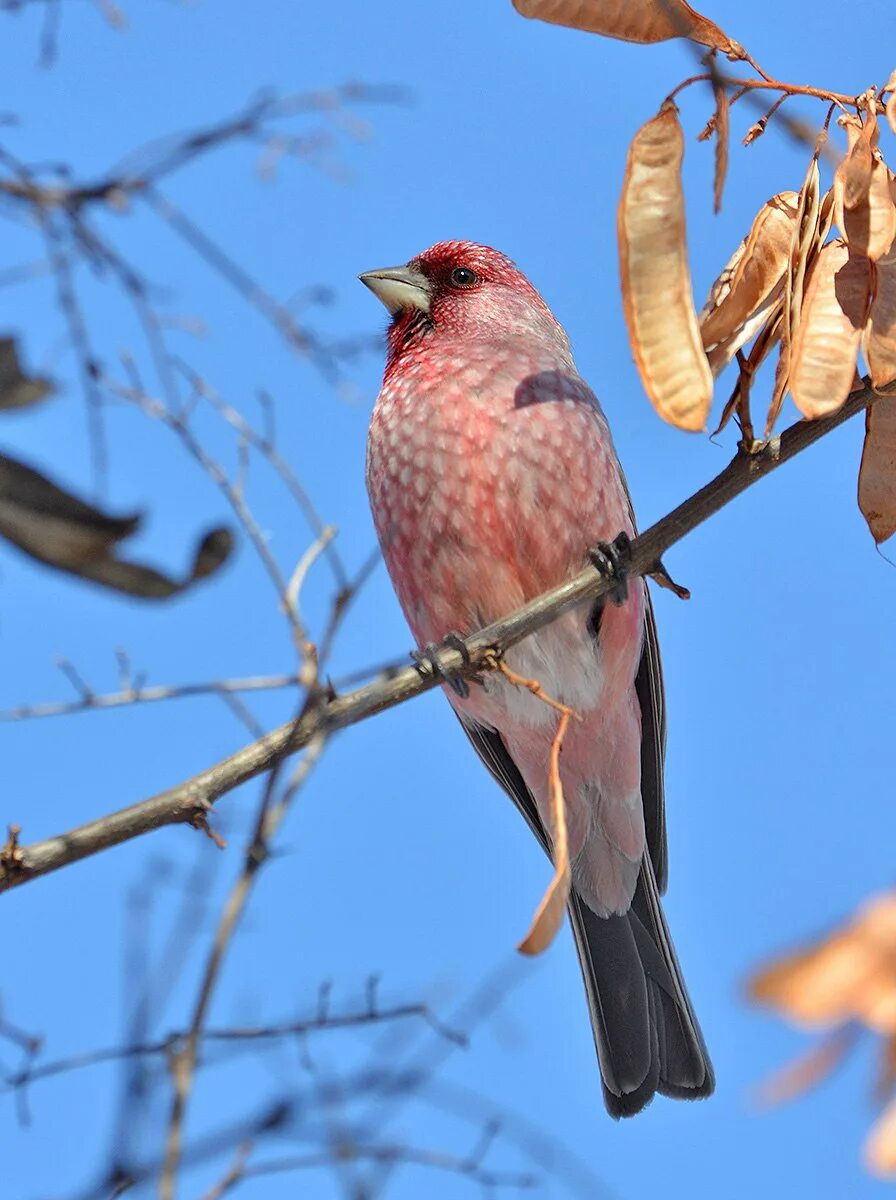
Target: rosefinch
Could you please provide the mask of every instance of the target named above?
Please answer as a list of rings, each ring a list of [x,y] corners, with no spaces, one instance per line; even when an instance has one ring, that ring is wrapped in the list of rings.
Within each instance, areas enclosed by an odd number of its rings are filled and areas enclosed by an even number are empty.
[[[574,366],[567,336],[533,286],[505,256],[491,248],[467,242],[442,242],[401,267],[368,272],[359,277],[392,312],[385,375],[370,423],[366,483],[386,564],[417,644],[436,643],[452,632],[470,633],[581,571],[589,548],[635,529],[630,500],[603,411]],[[560,772],[566,803],[572,878],[569,912],[585,982],[607,1109],[613,1116],[634,1115],[658,1092],[675,1097],[701,1097],[713,1091],[712,1070],[658,900],[666,879],[663,773],[665,726],[662,678],[651,604],[642,578],[632,579],[624,603],[579,605],[507,652],[507,665],[580,714],[565,736]],[[479,756],[518,806],[546,850],[550,848],[549,756],[559,714],[496,671],[471,687],[446,692]]]

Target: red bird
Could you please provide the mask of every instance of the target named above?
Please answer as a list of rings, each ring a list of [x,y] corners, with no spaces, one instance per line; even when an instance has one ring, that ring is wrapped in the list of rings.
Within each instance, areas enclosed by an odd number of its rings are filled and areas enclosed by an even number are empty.
[[[469,634],[581,571],[590,548],[635,530],[631,503],[604,414],[574,365],[567,336],[537,291],[509,259],[492,248],[466,242],[441,242],[401,267],[372,271],[359,276],[392,313],[385,373],[368,434],[367,482],[375,524],[391,578],[418,645],[438,643],[451,633]],[[580,714],[565,736],[560,771],[566,802],[572,882],[569,912],[585,982],[607,1109],[614,1117],[634,1115],[657,1093],[690,1099],[713,1091],[712,1068],[684,985],[660,904],[667,877],[663,777],[665,730],[663,686],[652,608],[642,578],[631,580],[623,603],[580,605],[508,651],[507,665]],[[546,851],[551,843],[549,756],[558,721],[557,711],[495,671],[478,685],[447,690],[449,700],[482,760],[520,809]]]

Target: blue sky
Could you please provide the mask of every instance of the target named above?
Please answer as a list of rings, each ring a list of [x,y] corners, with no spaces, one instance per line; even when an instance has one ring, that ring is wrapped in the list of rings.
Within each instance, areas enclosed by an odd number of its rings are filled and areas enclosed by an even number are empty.
[[[754,1086],[807,1041],[743,1002],[743,978],[760,959],[824,928],[892,879],[892,567],[876,553],[854,501],[862,428],[854,421],[742,498],[668,555],[669,570],[693,591],[690,603],[656,597],[669,700],[668,790],[671,866],[667,913],[717,1071],[716,1097],[694,1107],[660,1100],[636,1120],[618,1126],[605,1117],[574,952],[567,932],[541,961],[516,964],[517,982],[497,1015],[446,1065],[446,1076],[517,1112],[571,1149],[615,1197],[796,1195],[875,1197],[885,1188],[860,1172],[860,1144],[873,1115],[869,1048],[809,1098],[769,1114],[755,1106]],[[81,176],[102,170],[144,140],[218,119],[264,86],[295,92],[355,80],[406,86],[407,101],[359,108],[369,137],[341,136],[328,156],[337,171],[284,161],[272,181],[257,176],[258,147],[232,146],[174,176],[165,190],[280,299],[318,282],[334,289],[333,303],[305,314],[322,336],[377,335],[384,320],[356,273],[403,260],[440,238],[480,239],[509,253],[536,283],[570,334],[579,366],[608,411],[642,525],[659,517],[725,465],[735,441],[730,431],[716,444],[669,429],[650,410],[632,364],[618,297],[614,215],[629,138],[694,64],[687,46],[633,47],[521,20],[505,0],[328,5],[126,3],[129,29],[111,31],[91,6],[65,5],[57,66],[37,67],[37,13],[2,18],[0,109],[20,114],[2,140],[29,161],[67,159]],[[318,982],[333,980],[334,1005],[351,1006],[371,971],[381,972],[385,997],[429,999],[444,1013],[512,955],[547,878],[547,865],[518,816],[480,768],[442,699],[432,694],[336,737],[282,833],[283,856],[266,868],[216,997],[214,1023],[273,1019],[313,1010]],[[98,691],[114,687],[116,646],[157,683],[280,671],[290,667],[289,638],[256,560],[244,544],[231,568],[207,586],[163,607],[146,607],[56,578],[0,546],[0,699],[5,706],[66,696],[54,657],[70,657]],[[232,402],[251,415],[259,387],[276,397],[279,442],[355,566],[374,544],[362,477],[366,427],[382,364],[377,352],[350,363],[338,392],[163,227],[140,212],[99,217],[100,228],[156,282],[165,311],[201,317],[206,335],[174,334],[172,344]],[[176,877],[214,847],[180,828],[110,852],[3,897],[2,1001],[8,1018],[44,1036],[51,1057],[121,1039],[127,895],[165,862]],[[247,735],[220,703],[200,700],[2,727],[4,782],[0,820],[22,823],[27,841],[51,834],[173,784],[243,744]],[[869,32],[893,25],[889,0],[867,0],[860,23],[831,3],[737,4],[721,0],[705,11],[781,78],[858,92],[894,68]],[[19,1129],[8,1097],[0,1112],[6,1196],[74,1195],[102,1163],[116,1104],[116,1075],[105,1067],[34,1087],[32,1127]],[[121,405],[110,410],[110,506],[151,510],[134,550],[175,569],[186,562],[196,531],[227,517],[222,500],[167,432]],[[0,292],[0,328],[22,333],[30,362],[57,375],[62,394],[40,411],[3,419],[4,445],[89,490],[81,392],[47,279]],[[685,169],[693,276],[699,301],[767,196],[801,182],[807,154],[773,129],[748,151],[734,144],[724,212],[711,215],[711,149],[688,140]],[[333,660],[333,675],[406,653],[410,639],[381,567],[347,621]],[[194,1134],[285,1088],[302,1069],[291,1057],[241,1060],[208,1073],[196,1094]],[[80,275],[86,311],[106,363],[132,347],[151,374],[135,323],[106,281]],[[250,500],[287,572],[309,540],[287,496],[260,468],[250,476]],[[203,890],[210,913],[238,869],[238,849],[259,792],[252,784],[220,802],[220,822],[231,842]],[[390,1125],[390,1135],[462,1153],[473,1139],[470,1124],[419,1106]],[[337,1180],[323,1173],[246,1183],[246,1196],[341,1195]],[[462,1196],[472,1186],[453,1175],[397,1174],[391,1196]],[[196,980],[195,964],[155,1016],[157,1033],[182,1025]],[[356,1035],[314,1045],[328,1070],[355,1061],[371,1039]],[[38,254],[28,230],[5,223],[2,267]],[[147,935],[156,949],[175,910],[176,888],[162,883]],[[323,621],[331,582],[320,566],[305,600],[311,623]],[[681,104],[690,133],[709,116],[708,96],[694,89]],[[289,716],[289,700],[278,695],[253,704],[265,726]],[[188,1177],[181,1194],[199,1197],[214,1175],[206,1169]],[[233,448],[211,422],[204,433],[223,455]],[[518,1161],[503,1142],[493,1151],[496,1165]],[[565,1195],[559,1171],[544,1188]],[[816,120],[823,110],[791,105]]]

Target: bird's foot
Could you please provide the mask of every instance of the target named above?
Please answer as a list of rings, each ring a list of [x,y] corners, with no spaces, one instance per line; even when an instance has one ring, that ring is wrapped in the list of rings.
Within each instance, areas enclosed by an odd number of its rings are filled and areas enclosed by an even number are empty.
[[[612,590],[606,595],[616,606],[624,604],[628,597],[628,570],[631,554],[631,542],[627,533],[622,532],[611,542],[599,542],[587,551],[589,560],[600,574],[614,583]]]
[[[466,679],[445,669],[440,656],[443,649],[452,649],[458,651],[467,666],[471,661],[468,649],[460,634],[452,631],[445,635],[441,643],[429,643],[421,650],[412,650],[411,655],[420,673],[425,676],[431,675],[448,685],[462,699],[469,698],[470,690]]]

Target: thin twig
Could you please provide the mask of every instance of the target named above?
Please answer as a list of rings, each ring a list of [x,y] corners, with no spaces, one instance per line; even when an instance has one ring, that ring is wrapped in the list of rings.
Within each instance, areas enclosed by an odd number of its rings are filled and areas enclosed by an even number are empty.
[[[525,937],[517,947],[522,954],[533,955],[541,953],[551,944],[562,925],[571,885],[571,866],[569,858],[566,807],[559,760],[570,719],[582,720],[581,716],[570,707],[547,694],[537,679],[524,677],[512,670],[502,659],[496,666],[513,686],[526,689],[559,714],[559,721],[550,745],[548,779],[550,803],[550,817],[549,826],[555,874],[541,900]]]
[[[268,396],[262,395],[263,411],[266,424],[264,432],[260,432],[185,362],[179,358],[175,363],[225,421],[246,441],[261,454],[280,478],[292,496],[315,537],[321,538],[326,526],[291,466],[278,450],[273,423],[273,409]],[[348,583],[348,575],[335,544],[328,542],[325,553],[332,569],[337,586],[344,589]]]
[[[499,1188],[522,1190],[536,1187],[538,1181],[531,1173],[490,1169],[484,1166],[481,1159],[468,1155],[455,1155],[441,1151],[422,1149],[399,1143],[373,1146],[348,1144],[329,1150],[319,1151],[267,1160],[252,1164],[244,1163],[240,1169],[231,1168],[231,1177],[224,1190],[214,1190],[207,1195],[216,1199],[234,1189],[240,1181],[273,1175],[325,1168],[332,1165],[334,1161],[372,1163],[393,1166],[415,1166],[438,1170],[462,1177],[490,1192]]]
[[[841,107],[856,108],[861,95],[852,95],[820,89],[805,85],[789,84],[769,78],[757,79],[746,79],[727,75],[721,72],[702,72],[686,78],[671,91],[666,99],[672,100],[683,90],[697,83],[720,81],[726,88],[738,90],[740,96],[755,91],[776,91],[791,96],[803,96],[832,102]]]
[[[83,712],[118,708],[131,705],[207,696],[217,696],[228,698],[236,694],[285,689],[300,685],[298,674],[266,675],[169,685],[145,685],[139,682],[115,692],[96,693],[89,689],[79,692],[79,698],[70,701],[44,702],[0,711],[0,722],[4,722],[75,714]]]
[[[306,1018],[253,1026],[236,1026],[206,1029],[199,1040],[204,1044],[247,1044],[305,1037],[312,1034],[416,1019],[423,1022],[440,1037],[459,1045],[466,1044],[465,1035],[440,1020],[430,1006],[423,1003],[406,1003],[371,1009],[368,1005],[341,1014],[328,1011]],[[170,1055],[189,1038],[189,1030],[180,1030],[159,1038],[78,1053],[44,1063],[30,1062],[3,1080],[0,1091],[10,1091],[64,1074],[111,1062]],[[41,1049],[42,1039],[29,1037],[2,1024],[0,1034],[14,1040],[32,1055]]]
[[[149,416],[163,424],[175,433],[183,445],[224,495],[256,551],[275,589],[281,608],[289,622],[294,642],[305,662],[306,656],[301,649],[307,642],[307,634],[299,619],[297,609],[289,600],[286,581],[268,543],[268,539],[256,520],[245,499],[219,461],[202,444],[189,424],[189,408],[174,413],[161,401],[150,396],[140,387],[126,387],[111,380],[104,380],[105,385],[111,393],[133,404]]]
[[[173,1200],[176,1179],[183,1151],[183,1130],[194,1078],[203,1029],[224,960],[251,893],[257,873],[269,857],[271,842],[290,808],[292,800],[317,763],[326,743],[326,734],[318,733],[308,744],[288,786],[280,797],[274,799],[277,777],[277,767],[271,772],[265,788],[253,832],[246,849],[242,870],[224,905],[199,988],[189,1029],[181,1047],[171,1058],[174,1093],[168,1127],[164,1162],[159,1185],[160,1200]]]

